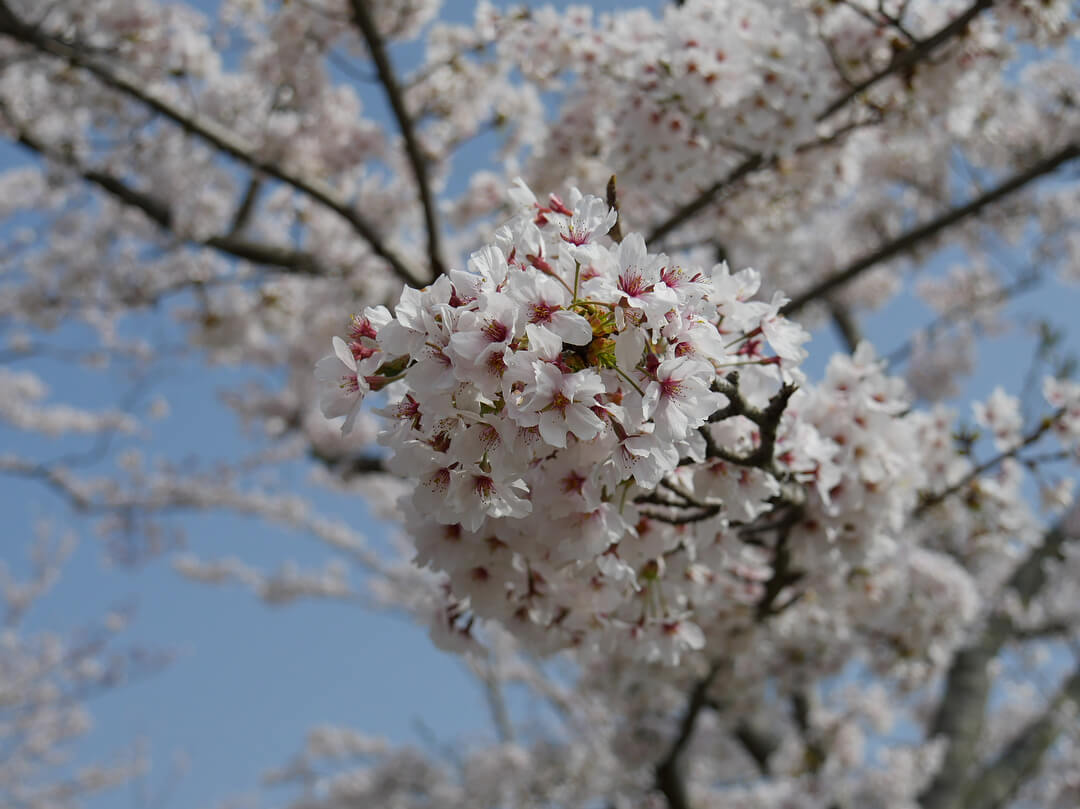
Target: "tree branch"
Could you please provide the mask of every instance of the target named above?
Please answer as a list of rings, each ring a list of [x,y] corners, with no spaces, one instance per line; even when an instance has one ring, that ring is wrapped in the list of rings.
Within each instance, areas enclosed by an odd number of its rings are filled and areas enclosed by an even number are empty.
[[[1030,723],[1009,743],[996,759],[984,767],[973,777],[969,788],[960,805],[964,809],[1000,809],[1008,804],[1027,780],[1037,773],[1042,758],[1060,734],[1062,711],[1069,702],[1080,704],[1080,668],[1069,677],[1041,716]]]
[[[311,457],[321,463],[347,481],[352,478],[372,474],[390,474],[386,467],[384,459],[378,456],[372,455],[335,456],[313,447],[310,452]]]
[[[433,274],[437,276],[445,273],[446,267],[441,255],[440,230],[426,161],[416,137],[414,124],[405,106],[404,95],[383,42],[368,6],[367,0],[350,0],[354,21],[364,38],[402,135],[408,160],[413,172],[423,210],[428,237],[428,254]]]
[[[947,741],[946,755],[939,771],[919,798],[922,809],[959,809],[962,800],[972,784],[967,775],[975,760],[991,685],[988,666],[1011,636],[1013,623],[1006,612],[998,611],[991,615],[979,637],[956,654],[947,674],[945,686],[930,732],[930,736],[944,736]],[[1064,544],[1071,538],[1062,525],[1058,525],[1048,531],[1041,544],[1032,549],[1010,578],[1005,588],[1013,590],[1025,604],[1039,592],[1047,579],[1045,564],[1048,560],[1062,558]]]
[[[72,157],[59,154],[28,133],[17,128],[16,142],[42,157],[72,170],[87,182],[100,188],[125,205],[137,209],[164,230],[175,235],[174,218],[168,206],[160,200],[127,184],[120,179],[108,173],[79,166]],[[295,273],[328,276],[331,272],[309,253],[248,240],[235,235],[235,231],[227,235],[212,236],[202,240],[184,239],[192,244],[213,249],[233,257]],[[0,103],[0,115],[6,115],[6,111]]]
[[[1019,443],[979,464],[958,481],[940,492],[924,495],[914,513],[916,518],[924,514],[930,509],[964,488],[986,472],[1002,463],[1006,459],[1013,457],[1021,450],[1037,442],[1065,415],[1066,410],[1062,409],[1042,419],[1036,428],[1021,439]]]
[[[743,719],[735,727],[733,734],[743,749],[754,762],[760,774],[766,777],[771,775],[770,758],[780,746],[779,740],[773,736],[755,727],[748,720]]]
[[[1080,144],[1070,144],[1025,170],[1015,174],[992,189],[964,205],[950,210],[930,221],[906,232],[867,255],[855,261],[846,268],[827,277],[794,298],[780,310],[781,314],[790,317],[812,302],[847,284],[868,270],[885,261],[916,247],[951,226],[982,211],[986,207],[1021,189],[1033,181],[1080,157]]]
[[[258,155],[254,146],[218,122],[195,113],[188,113],[174,103],[159,96],[145,86],[134,76],[122,68],[109,65],[92,55],[87,48],[46,35],[37,28],[22,21],[10,10],[6,0],[0,0],[0,32],[45,54],[87,71],[104,84],[146,106],[234,159],[307,195],[332,210],[348,222],[356,233],[368,243],[374,253],[384,260],[395,274],[408,284],[419,285],[427,280],[385,243],[375,226],[360,214],[351,203],[329,184],[288,169]]]
[[[845,106],[851,101],[884,79],[896,73],[913,67],[951,39],[965,33],[970,23],[978,16],[989,9],[994,5],[994,0],[977,0],[968,10],[934,34],[927,38],[919,41],[915,46],[900,53],[884,68],[863,81],[857,83],[846,92],[831,103],[817,118],[819,122],[826,119]]]
[[[653,228],[646,240],[650,244],[660,240],[708,207],[725,189],[760,169],[775,164],[775,158],[767,158],[761,154],[755,154],[745,159],[725,176],[708,187],[693,200],[674,211],[668,218]]]
[[[817,117],[819,122],[829,117],[866,90],[896,72],[905,69],[909,69],[954,37],[964,32],[971,20],[991,7],[995,0],[978,0],[968,11],[927,39],[897,57],[879,72],[854,86],[828,105]],[[693,200],[676,210],[665,220],[653,228],[646,241],[651,243],[662,238],[695,216],[710,205],[725,189],[757,170],[774,166],[776,159],[759,153],[751,155],[738,165],[726,176],[706,188]]]
[[[854,353],[861,339],[860,329],[854,315],[849,307],[837,301],[829,301],[829,308],[834,327],[849,353]]]
[[[714,661],[704,677],[697,681],[692,690],[675,738],[664,757],[657,766],[655,772],[657,789],[664,794],[671,809],[691,809],[680,765],[681,755],[691,740],[698,717],[708,703],[707,694],[720,669],[720,664]]]

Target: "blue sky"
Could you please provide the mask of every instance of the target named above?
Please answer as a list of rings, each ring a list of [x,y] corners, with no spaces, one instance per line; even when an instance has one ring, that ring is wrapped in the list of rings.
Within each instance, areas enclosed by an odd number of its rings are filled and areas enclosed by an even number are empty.
[[[255,788],[265,770],[281,764],[301,746],[307,728],[322,722],[347,725],[400,742],[421,743],[418,721],[443,739],[492,734],[483,695],[456,660],[434,649],[423,628],[344,604],[311,602],[270,610],[239,588],[210,588],[181,579],[161,559],[133,571],[106,567],[100,546],[50,492],[31,482],[1,479],[0,503],[6,527],[0,558],[19,565],[34,520],[53,517],[59,530],[73,525],[83,535],[81,544],[54,593],[30,617],[31,628],[72,629],[118,604],[133,603],[138,617],[121,641],[175,650],[177,659],[164,671],[93,700],[96,729],[76,749],[76,760],[86,762],[122,752],[140,737],[149,741],[155,766],[146,783],[152,793],[167,783],[170,757],[185,752],[191,768],[172,790],[164,807],[194,809]],[[155,428],[154,452],[178,461],[195,450],[202,457],[228,458],[251,448],[227,411],[215,404],[218,391],[240,379],[236,371],[209,370],[194,358],[179,357],[154,388],[170,399],[172,414]],[[180,517],[195,552],[210,557],[231,553],[260,567],[272,567],[289,558],[317,567],[328,554],[308,537],[250,519],[222,513]],[[121,368],[105,373],[84,370],[59,360],[25,363],[54,384],[58,399],[93,407],[110,405],[131,382]],[[1013,391],[1021,385],[1033,344],[1014,333],[982,344],[979,369],[961,400],[984,396],[998,383]],[[932,319],[922,305],[905,295],[863,325],[884,353],[902,343],[914,325]],[[1080,308],[1079,289],[1052,284],[1012,305],[1014,313],[1038,312],[1059,324],[1071,324]],[[319,498],[330,513],[379,536],[361,502],[323,494]],[[72,448],[70,440],[45,445],[0,427],[0,446],[46,458]],[[828,356],[839,346],[829,329],[815,336],[806,370],[819,379]],[[135,793],[104,795],[91,801],[90,809],[143,809]],[[82,337],[77,327],[67,327],[51,337],[54,342],[75,345]],[[0,148],[0,169],[26,160],[20,151]],[[131,329],[160,329],[157,321],[141,319]],[[416,53],[407,48],[395,54],[403,66]],[[1068,336],[1068,346],[1080,352],[1075,326]],[[622,6],[610,1],[591,4],[600,10]],[[303,469],[292,469],[296,485],[303,486]],[[447,3],[455,15],[471,4]],[[217,2],[204,0],[195,4],[210,10]]]

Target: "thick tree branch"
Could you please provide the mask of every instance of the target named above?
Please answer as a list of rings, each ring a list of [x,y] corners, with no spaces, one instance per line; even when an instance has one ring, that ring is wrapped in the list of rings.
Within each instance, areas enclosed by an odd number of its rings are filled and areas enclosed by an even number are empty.
[[[849,307],[837,301],[830,301],[829,308],[834,327],[849,353],[853,353],[861,340],[861,334],[856,318]]]
[[[766,777],[771,775],[770,759],[780,745],[779,740],[773,736],[751,724],[749,720],[743,719],[736,726],[733,732],[735,738],[746,753],[754,762],[760,774]]]
[[[370,455],[335,456],[314,448],[310,452],[311,457],[323,464],[346,481],[355,477],[373,474],[390,474],[386,467],[384,459],[378,456]]]
[[[656,787],[666,798],[670,809],[691,809],[681,768],[681,758],[692,737],[698,717],[703,709],[711,705],[707,695],[721,668],[721,661],[713,661],[706,675],[697,681],[691,691],[675,737],[667,752],[656,768]],[[778,607],[774,606],[778,595],[802,577],[801,573],[790,568],[791,558],[787,545],[789,528],[797,518],[798,509],[778,527],[780,534],[774,549],[773,572],[756,607],[755,620],[760,623],[783,610],[793,599]],[[766,772],[771,752],[763,738],[754,738],[749,727],[736,728],[735,736],[755,761],[762,772]]]
[[[789,317],[797,313],[807,305],[826,296],[881,263],[916,247],[953,225],[977,214],[990,205],[1018,191],[1037,179],[1080,157],[1080,144],[1070,144],[1057,152],[1009,178],[990,190],[964,205],[952,209],[930,221],[908,231],[851,264],[846,268],[828,276],[807,290],[797,295],[779,311]]]
[[[1069,677],[1041,716],[1030,723],[1010,742],[996,759],[985,766],[975,775],[960,805],[964,809],[1001,809],[1009,803],[1024,784],[1037,773],[1042,758],[1055,741],[1061,729],[1062,714],[1068,715],[1067,703],[1080,704],[1080,669]]]
[[[437,276],[445,272],[446,267],[442,258],[440,241],[441,235],[426,161],[416,136],[415,126],[405,106],[404,94],[366,0],[350,0],[354,21],[364,38],[403,138],[407,157],[413,172],[423,210],[428,239],[428,253],[433,275]]]
[[[656,787],[666,798],[670,809],[691,809],[680,764],[681,756],[691,739],[700,713],[708,704],[707,693],[720,670],[720,664],[713,662],[706,675],[697,681],[692,690],[685,710],[680,720],[677,733],[665,756],[656,767]]]
[[[972,783],[969,776],[978,751],[978,744],[983,728],[991,681],[988,666],[1011,636],[1012,622],[1007,613],[998,611],[990,616],[981,634],[971,643],[956,654],[948,672],[944,689],[930,732],[930,736],[943,736],[947,741],[946,755],[938,773],[919,798],[923,809],[958,809]],[[1045,563],[1050,559],[1061,559],[1065,542],[1071,538],[1062,525],[1049,530],[1041,544],[1033,549],[1009,579],[1007,586],[1026,603],[1040,591],[1047,578]]]
[[[229,235],[234,235],[242,231],[248,224],[254,212],[257,200],[263,186],[262,178],[253,175],[247,186],[243,197],[233,217],[229,231]]]
[[[737,373],[731,373],[726,380],[717,379],[714,387],[728,398],[729,404],[724,408],[710,415],[708,422],[713,423],[737,416],[742,416],[750,420],[758,427],[759,439],[757,449],[744,456],[739,456],[717,445],[706,427],[701,428],[701,433],[705,440],[707,457],[720,459],[740,466],[751,466],[766,469],[772,464],[779,424],[790,400],[798,388],[791,383],[784,383],[778,392],[771,397],[767,406],[761,411],[748,405],[739,393]]]
[[[31,47],[39,52],[85,70],[107,86],[146,106],[230,157],[309,196],[332,210],[348,222],[356,233],[368,243],[374,253],[387,262],[393,272],[406,283],[419,286],[428,280],[386,244],[376,227],[357,211],[354,205],[329,184],[286,168],[259,155],[255,147],[226,127],[197,113],[190,113],[144,86],[139,79],[122,68],[110,65],[92,55],[87,48],[52,37],[19,19],[10,9],[6,0],[0,0],[0,33]]]

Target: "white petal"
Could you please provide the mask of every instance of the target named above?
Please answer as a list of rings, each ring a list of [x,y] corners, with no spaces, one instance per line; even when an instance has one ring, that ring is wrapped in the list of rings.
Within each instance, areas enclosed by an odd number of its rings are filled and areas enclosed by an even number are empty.
[[[335,354],[351,371],[355,372],[357,367],[356,362],[348,346],[342,338],[334,335],[332,342]]]

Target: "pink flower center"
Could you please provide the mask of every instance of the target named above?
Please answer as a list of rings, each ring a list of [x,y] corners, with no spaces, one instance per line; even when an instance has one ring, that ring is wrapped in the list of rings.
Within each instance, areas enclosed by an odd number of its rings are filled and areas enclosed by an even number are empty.
[[[492,342],[504,342],[509,334],[509,328],[505,325],[493,319],[487,322],[482,330],[485,336]]]
[[[353,340],[358,341],[362,338],[376,339],[377,333],[375,329],[368,318],[354,314],[348,336]]]
[[[645,281],[643,274],[636,268],[628,268],[619,276],[618,289],[624,293],[629,297],[638,297],[646,293],[649,288]]]
[[[498,351],[494,351],[489,354],[486,362],[486,366],[489,372],[495,376],[502,376],[507,367],[503,354]]]
[[[561,238],[568,243],[580,246],[585,244],[589,241],[591,234],[586,230],[582,232],[576,232],[573,224],[571,223],[568,228],[568,234],[561,234]]]
[[[681,394],[682,388],[682,381],[673,377],[662,379],[659,380],[661,396],[664,398],[672,398],[677,397]]]
[[[479,437],[480,441],[486,448],[490,449],[499,445],[501,441],[498,431],[492,425],[484,425],[479,432]]]
[[[491,499],[495,492],[495,484],[491,477],[483,475],[473,475],[473,488],[476,495],[483,500]]]
[[[376,353],[377,349],[367,347],[355,339],[349,346],[351,352],[355,360],[359,362],[372,356]]]
[[[580,494],[587,479],[580,475],[575,471],[571,471],[567,476],[561,479],[562,490],[567,494],[575,493]]]
[[[543,301],[531,304],[530,309],[529,321],[532,323],[546,323],[550,322],[554,313],[559,310],[559,306],[553,306]]]

